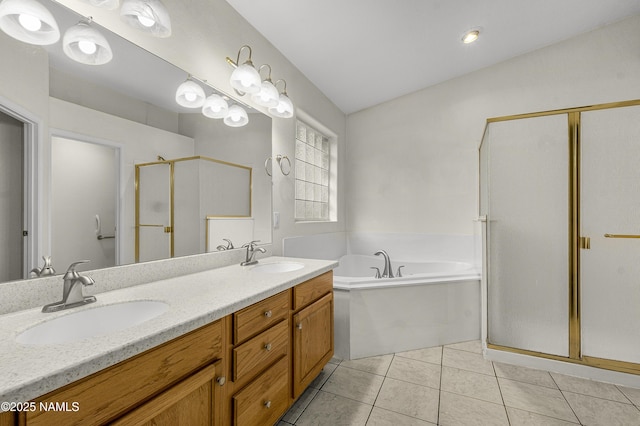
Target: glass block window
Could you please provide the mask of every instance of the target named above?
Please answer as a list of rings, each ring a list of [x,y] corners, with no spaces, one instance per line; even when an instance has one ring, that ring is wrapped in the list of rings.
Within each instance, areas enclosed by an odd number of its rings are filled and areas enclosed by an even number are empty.
[[[295,219],[301,221],[329,221],[330,161],[330,143],[329,138],[310,126],[298,120],[297,123],[295,154]]]

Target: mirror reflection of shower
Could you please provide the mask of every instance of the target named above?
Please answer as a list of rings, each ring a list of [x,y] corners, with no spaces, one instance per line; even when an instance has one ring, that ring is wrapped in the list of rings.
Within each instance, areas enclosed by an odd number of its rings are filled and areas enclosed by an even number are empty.
[[[51,208],[52,216],[52,260],[55,265],[67,265],[80,258],[91,259],[91,268],[102,268],[117,265],[117,192],[119,171],[118,158],[118,148],[105,144],[88,142],[66,137],[52,136],[52,166],[51,179],[52,203]]]

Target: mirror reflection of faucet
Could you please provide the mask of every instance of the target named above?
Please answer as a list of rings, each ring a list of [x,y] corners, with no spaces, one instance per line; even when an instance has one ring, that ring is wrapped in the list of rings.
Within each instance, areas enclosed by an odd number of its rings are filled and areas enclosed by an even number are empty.
[[[46,305],[42,308],[42,312],[47,313],[55,312],[95,302],[96,298],[93,296],[84,296],[82,287],[92,285],[96,282],[90,277],[81,275],[75,269],[78,264],[86,263],[90,260],[83,260],[71,264],[63,277],[64,282],[63,287],[63,296],[61,301],[56,302]]]
[[[235,248],[231,240],[225,238],[222,240],[227,242],[227,245],[218,245],[216,249],[219,251],[230,250]]]
[[[51,264],[51,256],[43,256],[44,264],[42,268],[37,268],[39,267],[33,268],[30,272],[30,274],[33,274],[38,277],[42,277],[46,276],[55,275],[56,271],[55,270]]]

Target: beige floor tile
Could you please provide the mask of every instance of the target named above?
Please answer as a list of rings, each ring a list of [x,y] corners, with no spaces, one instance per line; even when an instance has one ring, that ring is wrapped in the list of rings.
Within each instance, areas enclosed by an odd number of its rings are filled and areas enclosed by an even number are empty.
[[[409,351],[397,353],[396,356],[399,357],[407,358],[416,360],[440,365],[442,362],[442,346],[428,348]]]
[[[316,389],[309,387],[303,393],[293,405],[285,414],[281,419],[289,423],[294,424],[316,395],[318,393],[318,389]]]
[[[603,425],[610,426],[621,426],[640,425],[640,410],[632,404],[627,404],[590,396],[564,391],[564,395],[580,421],[584,426],[599,426]]]
[[[392,354],[388,355],[385,355],[369,357],[355,360],[343,360],[340,365],[346,367],[368,372],[375,374],[384,376],[386,373],[393,358]]]
[[[366,424],[368,426],[427,426],[435,424],[394,412],[376,407],[374,407]]]
[[[505,405],[511,407],[571,422],[578,422],[575,416],[561,392],[558,390],[502,378],[498,378],[499,384]]]
[[[329,425],[356,426],[361,426],[365,425],[371,411],[372,406],[347,398],[321,391],[320,390],[296,422],[296,426],[325,426]]]
[[[473,341],[469,341],[457,343],[453,344],[445,345],[445,347],[453,349],[462,350],[478,354],[482,354],[482,344],[478,339]]]
[[[438,412],[439,391],[431,388],[389,378],[386,378],[374,406],[437,424]]]
[[[339,365],[342,361],[342,359],[334,357],[327,361],[332,364],[336,364]]]
[[[450,367],[443,367],[441,385],[441,390],[478,399],[499,404],[503,404],[502,398],[498,384],[497,379],[491,376]]]
[[[504,406],[500,404],[496,404],[468,397],[447,392],[441,392],[440,408],[439,415],[439,425],[446,426],[476,426],[480,425],[485,426],[508,426],[509,424]]]
[[[638,406],[640,406],[640,389],[620,386],[618,386],[619,390],[621,390],[631,402]]]
[[[443,360],[442,365],[445,366],[452,367],[484,374],[495,376],[494,370],[491,361],[485,360],[481,354],[473,353],[467,351],[452,349],[448,347],[443,347]]]
[[[553,378],[560,389],[561,390],[610,400],[625,403],[629,403],[629,401],[619,389],[615,385],[599,382],[592,380],[564,375],[556,373],[550,373]]]
[[[511,426],[574,426],[579,423],[574,423],[549,417],[534,413],[509,407],[507,407],[507,413]]]
[[[557,390],[557,387],[549,372],[530,368],[496,362],[494,362],[494,365],[496,376],[541,386],[549,387]]]
[[[340,364],[325,383],[321,389],[326,392],[328,392],[356,400],[368,404],[373,405],[385,377],[362,371],[344,367]]]
[[[386,377],[388,377],[438,389],[440,388],[440,375],[441,367],[438,365],[400,357],[394,357]]]
[[[316,378],[312,382],[309,386],[312,388],[320,389],[339,365],[329,363],[325,365],[325,366]]]

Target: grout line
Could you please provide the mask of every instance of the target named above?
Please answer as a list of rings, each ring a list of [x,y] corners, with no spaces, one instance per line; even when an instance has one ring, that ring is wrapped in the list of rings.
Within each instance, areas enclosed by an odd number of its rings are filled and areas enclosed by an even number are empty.
[[[508,413],[507,408],[502,391],[499,380],[498,379],[497,373],[495,369],[495,363],[491,361],[492,368],[494,372],[495,378],[500,394],[502,402],[502,404],[504,408],[506,417],[507,417],[508,424],[511,425],[511,420]]]
[[[442,397],[442,386],[443,368],[443,364],[444,346],[441,346],[440,355],[440,376],[438,392],[438,402],[437,409],[436,424],[440,425],[440,413]]]
[[[575,417],[581,425],[583,424],[574,409],[566,398],[566,397],[563,391],[559,386],[554,377],[550,374],[551,377],[553,381],[558,388],[563,398],[571,410]]]

